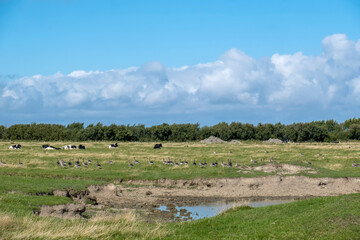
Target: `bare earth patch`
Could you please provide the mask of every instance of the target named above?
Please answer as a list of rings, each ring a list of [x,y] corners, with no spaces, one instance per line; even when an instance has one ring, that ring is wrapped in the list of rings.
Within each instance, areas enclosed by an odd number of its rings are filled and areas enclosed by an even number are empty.
[[[87,213],[94,216],[105,215],[118,214],[123,210],[135,209],[142,210],[146,213],[153,212],[156,207],[163,205],[192,206],[221,200],[242,201],[250,201],[278,199],[300,199],[318,196],[335,196],[335,195],[356,193],[360,192],[360,178],[313,178],[302,176],[281,176],[277,175],[254,178],[238,178],[204,179],[180,180],[161,179],[153,181],[141,180],[136,180],[124,182],[120,184],[110,184],[103,186],[93,186],[89,187],[82,199],[92,200],[96,205],[86,205]],[[64,218],[81,218],[81,214],[85,211],[85,204],[69,204],[49,207],[45,206],[41,207],[40,216],[54,216]],[[277,170],[277,168],[270,165],[264,167],[269,171]],[[287,171],[296,171],[290,166],[282,167]],[[70,197],[74,194],[68,193]]]
[[[250,171],[254,171],[252,170],[258,171],[262,171],[268,173],[290,174],[304,173],[308,173],[315,174],[316,172],[314,169],[306,167],[293,165],[289,164],[266,164],[266,165],[251,167],[242,167],[241,170]]]

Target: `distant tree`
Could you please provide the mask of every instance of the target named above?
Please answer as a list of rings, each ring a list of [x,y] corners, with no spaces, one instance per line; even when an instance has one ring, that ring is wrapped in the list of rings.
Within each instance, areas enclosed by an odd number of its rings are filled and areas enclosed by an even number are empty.
[[[348,133],[349,139],[360,140],[360,124],[352,124],[349,126],[349,130]]]

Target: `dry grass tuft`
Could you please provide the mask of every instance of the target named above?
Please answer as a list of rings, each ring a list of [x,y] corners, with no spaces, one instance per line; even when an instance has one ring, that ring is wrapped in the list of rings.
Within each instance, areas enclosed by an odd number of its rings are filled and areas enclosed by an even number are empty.
[[[13,227],[14,227],[15,224],[12,216],[7,215],[3,214],[1,214],[0,217],[0,231],[4,231]]]
[[[159,225],[148,225],[139,220],[134,211],[128,211],[120,215],[112,216],[99,216],[89,220],[66,220],[48,217],[44,218],[24,217],[17,229],[13,232],[12,239],[26,239],[41,238],[48,239],[71,238],[105,239],[110,239],[117,235],[124,236],[129,236],[130,239],[133,236],[141,236],[140,238],[144,239],[159,238],[164,237],[168,233]]]

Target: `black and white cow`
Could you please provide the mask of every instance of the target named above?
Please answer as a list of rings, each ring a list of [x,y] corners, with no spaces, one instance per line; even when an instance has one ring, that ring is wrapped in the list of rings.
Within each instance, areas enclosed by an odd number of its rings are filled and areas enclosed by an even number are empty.
[[[79,144],[78,149],[85,149],[85,146],[84,145],[80,145]]]
[[[115,144],[111,144],[107,147],[110,148],[118,148],[118,144],[116,142]]]
[[[9,149],[20,149],[22,146],[19,144],[15,144],[17,145],[13,145],[8,148]]]
[[[44,144],[46,145],[42,145],[41,148],[46,149],[47,147],[51,147],[50,146],[49,144]]]
[[[61,148],[63,149],[74,149],[78,148],[74,145],[66,145]]]
[[[61,148],[57,148],[53,146],[49,146],[44,149],[46,150],[58,150]]]
[[[154,149],[161,149],[162,145],[161,142],[160,144],[156,144],[154,145]]]

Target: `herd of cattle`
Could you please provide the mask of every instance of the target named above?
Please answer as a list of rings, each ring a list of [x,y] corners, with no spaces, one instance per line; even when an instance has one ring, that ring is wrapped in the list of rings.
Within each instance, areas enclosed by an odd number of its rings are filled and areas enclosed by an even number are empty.
[[[45,144],[40,147],[46,150],[56,150],[65,149],[63,150],[70,149],[86,149],[84,145],[80,144],[78,147],[74,145],[66,145],[60,148],[52,146],[49,144]],[[7,149],[19,149],[23,146],[19,144],[16,144],[11,146]],[[118,148],[118,144],[116,143],[108,145],[108,148]],[[156,144],[154,145],[154,149],[160,149],[162,146],[161,142],[160,144]]]

